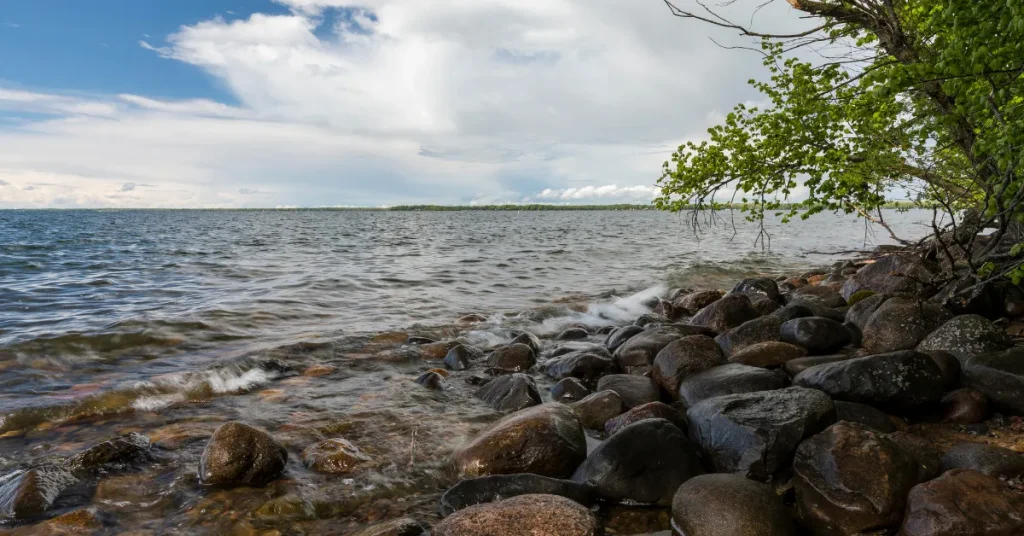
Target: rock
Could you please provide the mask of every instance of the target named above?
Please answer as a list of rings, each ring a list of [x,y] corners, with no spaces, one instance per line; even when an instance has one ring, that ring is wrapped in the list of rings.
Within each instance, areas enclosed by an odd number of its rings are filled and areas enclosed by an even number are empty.
[[[354,536],[419,536],[428,534],[429,529],[414,519],[408,518],[401,518],[374,525],[356,533]]]
[[[868,321],[875,311],[891,297],[890,295],[875,294],[869,297],[862,299],[856,303],[851,305],[844,316],[845,322],[853,324],[857,326],[862,331],[866,325]]]
[[[525,344],[533,350],[535,354],[539,354],[542,346],[541,342],[537,336],[529,332],[524,331],[517,334],[509,343],[509,345],[520,344]]]
[[[596,495],[592,487],[569,480],[558,479],[531,474],[513,474],[511,475],[493,475],[463,480],[445,492],[440,499],[440,511],[443,516],[448,516],[457,511],[479,504],[490,503],[517,496],[539,494],[561,496],[587,507],[593,505],[596,500]]]
[[[593,386],[600,377],[617,372],[620,368],[607,351],[602,349],[602,351],[584,350],[568,353],[549,360],[543,364],[542,369],[547,376],[553,379],[559,380],[567,378],[576,378],[586,385]]]
[[[674,398],[678,398],[678,390],[680,382],[690,376],[706,370],[726,363],[726,359],[719,345],[712,338],[702,335],[692,335],[670,343],[658,353],[653,363],[652,378],[664,391]]]
[[[760,316],[767,316],[781,309],[782,307],[779,302],[773,301],[763,296],[758,299],[752,299],[752,305],[759,315]]]
[[[455,463],[458,473],[465,478],[496,474],[530,473],[557,478],[569,477],[586,456],[586,441],[582,427],[572,410],[561,404],[547,404],[513,413],[496,422],[455,452]]]
[[[686,433],[665,419],[648,419],[626,426],[598,446],[575,472],[572,478],[576,482],[592,486],[597,494],[606,500],[644,504],[669,504],[675,492],[684,481],[703,473],[697,453],[686,437]]]
[[[517,496],[502,501],[472,506],[454,513],[435,526],[432,536],[483,536],[506,535],[555,536],[596,536],[598,532],[598,521],[588,509],[566,498],[553,495],[534,494]]]
[[[876,293],[872,291],[868,290],[863,290],[853,293],[850,297],[847,303],[851,306],[863,300],[872,296],[876,295]]]
[[[558,381],[550,390],[553,400],[560,402],[571,402],[581,400],[591,394],[591,391],[576,379],[577,378],[569,377]]]
[[[922,352],[937,351],[948,352],[956,357],[963,363],[973,356],[1005,350],[1011,346],[1011,341],[1004,331],[982,316],[976,315],[961,315],[953,318],[943,324],[922,340],[917,349]]]
[[[719,345],[726,356],[730,356],[750,346],[761,343],[779,340],[782,323],[780,319],[772,316],[764,316],[748,321],[737,327],[719,334],[714,340]]]
[[[675,303],[676,307],[686,311],[687,314],[692,315],[705,308],[718,300],[722,297],[722,293],[716,290],[707,290],[703,291],[697,291],[686,295],[676,300]]]
[[[418,336],[409,336],[406,341],[406,344],[413,345],[417,345],[430,344],[438,342],[437,340],[428,337]]]
[[[148,460],[151,446],[150,437],[137,433],[130,433],[125,435],[100,443],[73,457],[69,461],[70,468],[74,473],[84,472],[92,472],[102,470],[122,470],[134,464]]]
[[[498,348],[491,352],[487,359],[488,366],[494,370],[503,373],[509,373],[524,372],[533,367],[536,363],[536,358],[532,349],[527,345],[518,343]]]
[[[942,472],[941,454],[930,441],[925,438],[906,432],[901,431],[888,434],[888,438],[902,448],[917,464],[917,482],[923,482],[938,477]]]
[[[629,371],[636,368],[645,368],[650,366],[659,352],[672,342],[690,335],[714,335],[710,330],[694,326],[672,326],[662,326],[647,330],[631,338],[619,347],[614,354],[615,360],[622,370]]]
[[[432,390],[442,390],[445,382],[444,376],[435,371],[428,371],[416,378],[415,383],[416,383]]]
[[[667,420],[682,430],[687,430],[689,426],[688,422],[684,414],[676,409],[662,402],[651,402],[633,408],[625,413],[606,422],[605,427],[606,434],[610,436],[629,425],[647,419],[662,419]]]
[[[874,430],[885,433],[896,432],[896,426],[891,417],[887,414],[869,405],[840,401],[834,401],[838,421],[846,421],[862,425]]]
[[[769,368],[782,366],[790,360],[806,356],[808,351],[799,346],[779,341],[767,341],[748,346],[732,354],[729,358],[729,362],[758,367]]]
[[[821,355],[834,353],[850,343],[851,339],[850,332],[840,323],[827,318],[817,317],[807,317],[794,319],[783,323],[780,329],[780,337],[781,341],[803,347],[812,355]]]
[[[995,478],[971,470],[952,470],[933,480],[918,485],[911,489],[907,501],[906,513],[899,535],[904,536],[1011,536],[1024,534],[1024,494],[1013,491]]]
[[[582,425],[586,428],[598,430],[603,430],[607,421],[623,413],[624,409],[621,397],[612,390],[596,392],[577,402],[569,404],[578,417]]]
[[[931,357],[939,368],[943,377],[943,385],[947,388],[954,387],[959,383],[962,369],[961,363],[958,358],[947,352],[933,350],[931,351],[921,352]]]
[[[863,337],[863,348],[872,353],[883,353],[914,349],[925,337],[952,317],[950,312],[938,305],[917,300],[894,298],[885,302],[872,314],[867,323],[862,329]]]
[[[721,333],[738,326],[757,317],[758,313],[753,307],[749,298],[741,294],[731,294],[718,300],[697,312],[690,321],[691,325],[707,328],[717,333]]]
[[[793,291],[792,296],[803,298],[810,298],[819,302],[824,306],[830,308],[840,307],[849,304],[840,293],[828,286],[805,286]]]
[[[43,466],[23,471],[17,471],[0,478],[0,520],[24,521],[41,517],[63,491],[77,482],[74,476],[65,468],[54,466]]]
[[[840,422],[800,444],[793,461],[794,481],[799,515],[815,535],[852,535],[897,526],[901,521],[907,495],[912,487],[917,484],[917,466],[915,461],[895,443],[878,432],[854,423]]]
[[[471,367],[473,361],[483,356],[477,351],[472,350],[468,347],[460,344],[451,349],[445,356],[444,361],[446,368],[458,371],[465,370]]]
[[[201,458],[199,472],[200,480],[206,485],[225,486],[234,485],[263,486],[275,479],[283,472],[288,456],[287,450],[266,432],[239,422],[228,422],[217,429],[206,446]]]
[[[1024,454],[996,446],[969,442],[955,445],[946,452],[941,459],[943,470],[960,469],[969,469],[993,476],[1013,479],[1024,475]]]
[[[951,422],[961,424],[973,424],[981,422],[989,415],[988,398],[983,394],[970,388],[962,388],[945,394],[941,400],[943,412],[943,422]]]
[[[690,536],[793,536],[795,532],[794,524],[782,501],[769,486],[752,481],[739,475],[727,474],[709,474],[694,477],[680,486],[672,501],[672,524],[676,532]]]
[[[690,434],[703,452],[705,461],[717,472],[740,473],[751,479],[764,481],[788,466],[797,447],[804,438],[819,432],[835,421],[835,410],[831,399],[822,392],[798,387],[725,396],[708,399],[693,406],[686,412],[690,423]]]
[[[866,265],[850,277],[841,289],[840,294],[847,299],[859,290],[869,290],[879,293],[907,293],[928,297],[935,293],[937,289],[930,282],[939,275],[940,269],[937,264],[915,255],[905,254],[897,254],[878,258],[874,263]]]
[[[632,325],[617,328],[617,329],[609,334],[605,342],[605,346],[612,352],[616,350],[623,344],[631,338],[645,331],[644,328],[640,326]]]
[[[826,318],[842,323],[845,321],[845,310],[840,308],[834,308],[827,305],[817,297],[805,295],[801,296],[791,296],[789,301],[787,307],[801,307],[810,310],[812,314],[806,316],[812,316]]]
[[[658,315],[671,322],[687,314],[687,312],[680,308],[675,307],[671,301],[663,300],[659,300],[657,306],[653,309],[652,314]]]
[[[25,528],[31,530],[32,535],[63,536],[83,534],[100,534],[105,522],[99,518],[97,508],[83,508],[60,515],[34,526]],[[16,535],[24,533],[16,529],[12,533]]]
[[[476,391],[473,396],[484,401],[491,408],[500,411],[516,411],[541,404],[541,397],[533,378],[525,374],[517,373],[497,377],[485,384]]]
[[[815,316],[814,312],[807,306],[799,304],[790,304],[775,311],[771,314],[783,323],[796,318],[799,318]]]
[[[747,278],[738,283],[731,292],[731,294],[743,294],[752,299],[759,295],[776,302],[780,301],[780,292],[776,281],[769,278]]]
[[[787,373],[792,377],[794,377],[804,370],[819,365],[849,360],[857,357],[852,354],[831,354],[833,355],[811,356],[793,359],[785,363],[784,368]]]
[[[574,353],[593,353],[609,357],[612,355],[603,344],[594,343],[583,341],[566,341],[549,351],[546,357],[550,359],[567,355]]]
[[[369,457],[364,454],[352,443],[342,438],[335,438],[318,442],[306,448],[302,453],[303,464],[308,468],[319,473],[336,474],[341,474],[350,472],[361,464],[371,461]]]
[[[1000,352],[976,356],[968,360],[963,369],[963,377],[966,385],[987,396],[990,401],[997,405],[1008,409],[1016,415],[1024,415],[1024,348],[1015,348]]]
[[[597,391],[609,390],[617,392],[626,408],[631,408],[651,402],[660,400],[660,393],[658,387],[651,379],[644,376],[640,376],[621,374],[613,374],[601,378],[597,384]]]
[[[943,392],[943,378],[937,365],[927,355],[912,351],[904,351],[852,359],[808,368],[793,378],[794,385],[818,389],[827,393],[834,399],[867,404],[894,411],[913,410],[930,403],[938,401]]]
[[[634,326],[646,328],[668,323],[671,321],[666,317],[652,312],[652,313],[645,314],[637,318],[634,323]]]
[[[555,338],[557,340],[576,340],[585,339],[589,336],[589,332],[585,328],[579,327],[570,327],[559,333]]]
[[[691,407],[700,402],[707,399],[726,395],[766,391],[784,388],[788,383],[788,378],[783,371],[771,371],[767,369],[738,364],[726,364],[689,376],[680,383],[678,389],[679,400],[687,407]]]

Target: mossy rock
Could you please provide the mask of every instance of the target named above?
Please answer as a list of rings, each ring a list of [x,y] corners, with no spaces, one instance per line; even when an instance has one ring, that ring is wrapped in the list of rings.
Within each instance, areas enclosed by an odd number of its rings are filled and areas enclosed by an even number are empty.
[[[876,292],[869,290],[859,290],[851,295],[847,304],[851,306],[862,300],[872,296],[876,294]]]

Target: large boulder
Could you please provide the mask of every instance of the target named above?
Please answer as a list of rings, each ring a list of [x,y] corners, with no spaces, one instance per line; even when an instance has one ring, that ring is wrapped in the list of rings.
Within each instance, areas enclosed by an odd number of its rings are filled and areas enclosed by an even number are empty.
[[[790,360],[806,356],[808,352],[803,347],[779,341],[768,341],[748,346],[732,354],[729,358],[729,362],[766,368],[780,367]]]
[[[1016,536],[1024,533],[1024,494],[1012,490],[996,478],[972,470],[952,470],[935,479],[918,485],[910,490],[904,519],[899,534],[903,536]]]
[[[740,294],[732,294],[724,297],[699,311],[690,321],[691,325],[703,327],[711,330],[717,334],[739,326],[745,322],[757,318],[759,313],[754,309],[750,300],[747,296]]]
[[[917,482],[918,469],[915,461],[896,444],[880,433],[854,423],[840,422],[804,442],[797,449],[793,464],[794,480],[799,514],[813,534],[824,536],[857,534],[897,526],[902,518],[907,494]]]
[[[623,413],[625,408],[619,395],[613,391],[607,390],[594,393],[579,401],[569,405],[577,415],[581,423],[585,428],[599,430],[603,430],[607,421]]]
[[[528,375],[520,373],[515,373],[494,378],[479,388],[473,396],[484,401],[491,408],[500,411],[516,411],[541,404],[542,400],[534,380]]]
[[[858,301],[849,307],[844,316],[844,321],[857,327],[858,329],[863,330],[870,318],[878,308],[891,298],[891,295],[880,294],[876,294]]]
[[[1024,415],[1024,348],[1013,348],[1006,351],[976,356],[968,360],[963,369],[963,377],[966,385],[987,396],[989,400],[997,405],[1007,409],[1017,415]]]
[[[615,329],[609,334],[605,341],[605,345],[612,353],[631,338],[645,331],[643,327],[633,325],[629,325]]]
[[[918,351],[926,352],[935,351],[943,351],[953,355],[963,363],[975,356],[1005,350],[1011,346],[1011,341],[1004,331],[982,316],[976,315],[961,315],[953,318],[943,324],[923,339],[917,347]]]
[[[456,451],[454,459],[457,472],[463,477],[476,477],[495,474],[531,473],[557,478],[567,478],[585,458],[587,452],[585,435],[577,417],[570,408],[560,404],[546,404],[510,414],[490,426]]]
[[[496,348],[487,358],[487,363],[491,370],[502,373],[518,373],[527,371],[535,365],[537,360],[533,349],[525,344],[518,343]]]
[[[780,330],[780,340],[804,348],[812,355],[822,355],[834,353],[849,344],[852,340],[850,332],[843,324],[831,319],[820,317],[807,317],[790,320],[782,324]]]
[[[769,315],[748,321],[737,327],[721,333],[714,339],[722,349],[726,356],[730,356],[750,346],[766,342],[779,340],[782,322],[779,318]]]
[[[797,447],[803,439],[819,432],[835,421],[835,410],[831,399],[820,391],[798,387],[777,390],[724,396],[708,399],[693,406],[686,412],[690,423],[690,433],[715,472],[740,473],[752,479],[764,481],[788,466]]]
[[[689,442],[685,432],[665,419],[648,419],[626,426],[597,447],[574,473],[572,480],[592,486],[598,495],[607,500],[633,503],[667,505],[680,485],[690,478],[703,473],[696,450]]]
[[[517,496],[497,502],[476,505],[458,511],[447,517],[434,527],[432,536],[486,536],[519,534],[534,536],[597,536],[599,528],[597,520],[587,508],[569,499],[555,495],[530,494]]]
[[[753,300],[758,296],[762,296],[772,301],[776,302],[780,301],[780,293],[777,282],[770,278],[763,278],[748,278],[741,281],[734,287],[730,294],[742,294],[746,295]]]
[[[667,325],[649,329],[629,339],[614,352],[615,362],[626,372],[637,370],[642,371],[648,369],[658,353],[670,343],[686,336],[700,334],[714,336],[714,332],[706,329],[694,326]]]
[[[862,347],[871,353],[883,353],[914,349],[927,336],[944,323],[952,318],[952,313],[937,304],[917,300],[893,298],[882,304],[871,316],[862,330]]]
[[[941,460],[944,470],[959,469],[971,469],[991,476],[1011,478],[1016,478],[1024,475],[1024,454],[1001,447],[979,443],[970,442],[955,445],[944,454]]]
[[[660,400],[660,393],[658,387],[650,377],[625,374],[612,374],[601,378],[597,384],[597,391],[611,390],[618,394],[627,409],[648,403]]]
[[[508,475],[491,475],[477,478],[462,480],[443,494],[440,500],[440,510],[442,515],[447,516],[459,510],[479,504],[495,502],[515,496],[535,494],[554,495],[561,496],[588,507],[596,501],[596,495],[592,487],[568,480],[558,479],[525,473]]]
[[[660,351],[653,362],[652,377],[661,388],[673,398],[677,397],[679,383],[686,378],[703,371],[726,363],[726,359],[719,345],[709,337],[701,335],[694,335],[672,342]]]
[[[912,254],[895,254],[876,259],[874,263],[868,264],[849,277],[839,293],[847,300],[857,291],[868,290],[878,293],[907,293],[929,297],[937,291],[932,282],[940,273],[940,267],[935,263]]]
[[[0,520],[24,521],[41,517],[52,505],[62,492],[77,482],[76,478],[66,468],[54,466],[43,466],[24,471],[17,471],[0,478]]]
[[[794,523],[780,497],[768,486],[735,474],[709,474],[694,477],[680,486],[672,501],[672,525],[676,532],[689,536],[793,536],[795,532]]]
[[[862,403],[893,411],[914,410],[924,405],[938,401],[942,395],[944,386],[940,369],[929,356],[915,351],[902,351],[835,362],[811,367],[798,374],[793,380],[794,385],[821,390],[837,400]]]
[[[610,436],[629,425],[646,419],[663,419],[667,420],[682,430],[687,430],[689,425],[685,415],[677,409],[662,402],[652,402],[632,408],[625,413],[606,422],[605,427],[606,434]]]
[[[785,373],[780,370],[774,371],[762,368],[736,364],[725,364],[688,377],[679,383],[678,394],[679,399],[687,408],[707,399],[727,395],[779,389],[787,386],[789,382]]]
[[[545,362],[542,368],[545,374],[552,379],[559,380],[567,378],[576,378],[582,381],[585,385],[592,386],[601,376],[619,371],[619,367],[606,350],[597,351],[590,349],[576,351],[560,355]]]
[[[288,457],[286,448],[264,431],[240,422],[229,422],[219,427],[208,442],[200,460],[199,477],[204,484],[218,486],[242,485],[251,486],[262,486],[279,477],[284,470]]]

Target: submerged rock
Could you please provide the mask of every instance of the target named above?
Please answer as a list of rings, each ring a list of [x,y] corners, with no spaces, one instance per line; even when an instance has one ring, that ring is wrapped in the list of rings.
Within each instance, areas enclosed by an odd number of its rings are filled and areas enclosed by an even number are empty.
[[[647,419],[663,419],[667,420],[682,430],[687,430],[689,425],[685,415],[678,410],[662,402],[652,402],[632,408],[625,413],[606,422],[605,427],[606,434],[610,436],[629,425]]]
[[[750,300],[747,296],[740,294],[732,294],[722,298],[702,309],[690,320],[690,324],[710,329],[717,334],[739,326],[745,322],[757,318],[758,312],[754,309]]]
[[[428,371],[416,378],[415,383],[432,390],[442,390],[445,382],[445,377],[441,374],[435,371]]]
[[[1024,415],[1024,348],[1015,348],[1001,352],[976,356],[968,360],[964,367],[963,375],[966,385],[984,394],[994,403],[1008,409],[1017,415]]]
[[[482,352],[467,346],[460,344],[451,349],[445,356],[444,361],[446,368],[458,371],[467,369],[471,367],[474,361],[482,357]]]
[[[134,464],[148,460],[151,446],[150,437],[137,433],[131,433],[100,443],[73,457],[69,460],[70,469],[77,473],[82,471],[117,470],[123,469]]]
[[[803,347],[780,341],[768,341],[751,345],[733,353],[729,358],[729,362],[764,368],[780,367],[790,360],[806,356],[807,352]]]
[[[618,394],[626,408],[631,408],[651,402],[657,401],[661,398],[658,387],[649,377],[624,374],[613,374],[601,378],[597,384],[597,391],[611,390]]]
[[[419,536],[429,534],[429,528],[414,519],[408,518],[401,518],[374,525],[358,532],[352,536]]]
[[[959,469],[968,469],[980,472],[991,476],[1011,478],[1016,478],[1024,475],[1024,454],[1001,447],[979,443],[962,443],[955,445],[944,454],[941,461],[944,470]]]
[[[577,415],[582,425],[586,428],[598,430],[603,430],[607,421],[623,413],[625,408],[619,395],[613,391],[607,390],[594,393],[579,401],[569,405]]]
[[[918,485],[911,489],[907,501],[906,513],[899,535],[904,536],[1015,536],[1024,533],[1024,494],[1012,490],[995,478],[971,470],[952,470],[933,480]]]
[[[302,453],[303,464],[308,468],[316,472],[332,474],[341,474],[350,472],[360,465],[370,461],[369,457],[364,454],[352,443],[342,438],[335,438],[322,441],[307,447]]]
[[[567,377],[557,382],[550,390],[553,400],[566,403],[582,400],[591,394],[591,391],[577,379],[573,377]]]
[[[63,468],[55,466],[43,466],[24,471],[17,471],[0,478],[0,520],[24,521],[41,517],[63,491],[77,482],[71,472]]]
[[[1011,341],[1004,331],[982,316],[976,315],[961,315],[953,318],[943,324],[922,340],[917,349],[922,352],[937,351],[942,351],[950,353],[959,359],[961,363],[965,363],[969,358],[979,355],[1005,350],[1011,346]]]
[[[262,486],[277,478],[283,472],[288,456],[287,450],[266,432],[239,422],[229,422],[219,427],[209,441],[201,457],[199,473],[203,484],[220,486],[235,485]]]
[[[445,492],[440,499],[440,511],[443,516],[448,516],[457,511],[479,504],[495,502],[515,496],[537,494],[561,496],[585,506],[591,506],[596,501],[596,495],[592,487],[569,480],[558,479],[531,474],[513,474],[509,475],[493,475],[463,480]]]
[[[524,372],[533,367],[536,363],[536,358],[533,349],[527,345],[518,343],[494,349],[487,359],[487,364],[493,370],[504,373],[511,373]]]
[[[936,401],[941,397],[944,387],[941,372],[933,360],[927,355],[912,351],[904,351],[847,360],[808,368],[793,378],[794,385],[818,389],[838,400],[862,403],[896,411],[911,410]]]
[[[473,396],[484,401],[491,408],[500,411],[516,411],[541,404],[541,397],[533,378],[525,374],[517,373],[497,377],[485,384],[476,391]]]
[[[501,501],[468,507],[449,516],[436,525],[433,532],[433,536],[487,536],[520,534],[534,536],[597,536],[599,527],[596,517],[585,507],[561,496],[534,494],[517,496]]]
[[[589,333],[585,328],[579,327],[569,327],[558,334],[555,338],[557,340],[579,340],[589,338]]]
[[[782,501],[769,486],[750,480],[740,475],[728,474],[710,474],[693,477],[679,487],[672,502],[672,524],[676,531],[687,536],[793,536],[795,532],[794,523]]]
[[[653,363],[652,378],[664,391],[674,398],[678,398],[678,390],[681,381],[693,375],[726,363],[725,356],[717,343],[709,337],[701,335],[693,335],[672,342],[658,353]]]
[[[781,371],[772,371],[767,369],[738,364],[725,364],[688,377],[679,384],[678,393],[679,399],[686,407],[690,407],[704,400],[725,395],[766,391],[780,389],[788,385],[788,377]]]
[[[780,332],[780,339],[784,342],[799,346],[806,349],[810,355],[821,355],[833,353],[848,345],[852,340],[850,332],[843,324],[827,318],[817,317],[807,317],[790,320],[781,325]]]

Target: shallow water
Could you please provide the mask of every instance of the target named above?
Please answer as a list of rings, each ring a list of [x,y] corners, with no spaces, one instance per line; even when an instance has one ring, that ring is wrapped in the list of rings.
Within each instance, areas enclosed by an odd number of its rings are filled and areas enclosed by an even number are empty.
[[[99,505],[113,534],[131,527],[155,533],[176,530],[203,533],[276,529],[288,534],[342,534],[365,523],[410,512],[430,520],[440,491],[453,481],[445,462],[453,447],[497,416],[470,396],[473,387],[453,377],[442,392],[430,392],[411,382],[419,373],[440,363],[404,342],[408,333],[444,339],[460,336],[483,348],[505,342],[517,328],[549,336],[574,321],[596,327],[629,322],[647,310],[642,303],[672,287],[723,288],[750,274],[795,274],[889,240],[885,232],[871,233],[860,220],[822,215],[784,227],[769,222],[770,253],[755,245],[758,228],[737,218],[735,231],[726,217],[697,239],[684,217],[656,212],[465,212],[437,213],[307,211],[7,211],[0,213],[0,467],[4,472],[75,452],[117,434],[141,430],[156,441],[155,462],[129,474],[113,475],[62,498],[55,513],[87,504]],[[259,490],[207,490],[198,485],[194,471],[205,440],[219,424],[237,418],[269,429],[292,453],[285,479]],[[374,460],[351,477],[317,475],[303,468],[298,455],[306,445],[329,437],[346,437]],[[886,215],[905,236],[923,235],[928,214],[913,211]],[[454,323],[464,313],[484,314],[488,321],[470,326]]]

